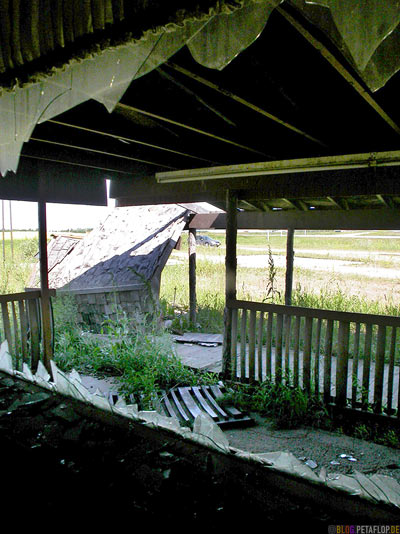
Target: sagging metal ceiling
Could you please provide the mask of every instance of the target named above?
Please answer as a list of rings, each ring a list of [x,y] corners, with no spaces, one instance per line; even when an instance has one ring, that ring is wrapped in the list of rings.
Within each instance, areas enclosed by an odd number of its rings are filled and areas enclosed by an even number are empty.
[[[17,174],[10,172],[0,181],[0,197],[24,198],[24,187],[14,188],[15,182],[31,184],[33,175],[42,184],[42,192],[51,201],[66,201],[67,191],[58,192],[56,184],[73,184],[75,202],[90,203],[90,186],[112,178],[112,193],[123,203],[214,201],[222,206],[225,182],[220,184],[221,193],[209,195],[209,188],[198,182],[181,192],[174,186],[157,187],[155,172],[306,157],[398,150],[400,135],[400,116],[397,102],[398,86],[396,45],[399,8],[396,2],[387,2],[384,10],[379,2],[366,3],[322,0],[312,3],[304,1],[180,2],[135,2],[100,0],[93,2],[70,2],[70,11],[65,11],[66,2],[25,2],[21,10],[30,8],[31,21],[14,11],[17,2],[9,2],[8,18],[2,18],[2,103],[8,97],[8,121],[3,120],[3,129],[15,150],[5,143],[0,148],[4,171],[18,161]],[[316,209],[395,205],[400,194],[394,174],[390,174],[390,187],[379,189],[366,174],[349,176],[357,193],[349,194],[346,177],[340,176],[344,194],[335,180],[335,195],[330,195],[328,178],[325,192],[322,181],[313,192],[309,182],[286,183],[288,194],[275,196],[272,181],[248,183],[251,190],[264,189],[263,199],[243,194],[242,209],[292,209],[296,206]],[[24,96],[21,104],[40,104],[35,113],[15,114],[16,95]],[[124,53],[137,42],[143,43],[138,55]],[[233,38],[227,50],[222,37],[241,35],[239,44]],[[86,194],[79,198],[79,183],[88,184]],[[18,90],[8,91],[12,79],[17,80]],[[23,19],[18,39],[14,25]],[[105,53],[114,55],[115,62],[104,61]],[[147,31],[147,45],[137,39]],[[16,46],[5,53],[5,41]],[[95,193],[91,194],[93,203],[101,203]],[[53,29],[44,39],[46,26]],[[134,69],[127,77],[128,63]]]

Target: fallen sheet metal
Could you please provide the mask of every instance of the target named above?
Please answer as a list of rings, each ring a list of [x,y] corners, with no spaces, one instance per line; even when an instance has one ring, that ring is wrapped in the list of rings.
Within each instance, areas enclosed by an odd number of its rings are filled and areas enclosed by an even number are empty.
[[[163,392],[160,400],[160,404],[164,414],[178,419],[180,423],[189,426],[193,426],[195,420],[198,415],[205,413],[220,427],[245,426],[254,424],[254,420],[245,413],[240,411],[231,405],[221,405],[217,402],[225,393],[224,387],[220,385],[202,385],[204,386],[182,387],[175,388],[167,392]]]

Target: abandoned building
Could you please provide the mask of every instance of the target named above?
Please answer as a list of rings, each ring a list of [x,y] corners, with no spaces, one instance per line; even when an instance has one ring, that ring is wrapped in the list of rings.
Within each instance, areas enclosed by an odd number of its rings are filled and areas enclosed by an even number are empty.
[[[335,513],[348,512],[347,517],[399,521],[400,493],[392,481],[362,477],[330,479],[303,472],[291,458],[247,455],[235,450],[200,417],[192,434],[154,413],[137,414],[132,406],[111,407],[106,400],[87,396],[76,375],[67,377],[54,366],[51,339],[50,300],[55,291],[49,286],[46,217],[46,202],[107,205],[106,180],[110,180],[110,195],[119,207],[208,202],[225,212],[216,214],[197,214],[187,223],[193,237],[196,228],[226,229],[225,316],[222,377],[258,382],[266,375],[280,381],[283,371],[293,365],[294,380],[307,391],[313,390],[339,411],[370,416],[367,405],[371,396],[373,417],[399,424],[399,375],[395,355],[399,340],[400,318],[291,307],[290,282],[294,229],[399,229],[400,112],[398,102],[400,79],[400,12],[398,1],[274,0],[177,0],[173,2],[114,0],[47,2],[10,0],[2,4],[0,23],[0,198],[38,202],[40,261],[40,289],[0,297],[5,340],[0,360],[6,388],[38,388],[43,402],[43,390],[75,398],[70,403],[107,420],[134,423],[144,436],[169,435],[197,451],[205,447],[232,473],[236,469],[243,484],[249,471],[275,494],[300,495],[308,502],[328,503]],[[282,306],[236,299],[237,229],[288,229],[287,302]],[[110,287],[109,271],[101,271],[87,282],[89,287]],[[21,331],[22,349],[16,370],[12,356],[13,340]],[[29,321],[30,348],[35,375],[29,367],[26,349],[27,317]],[[362,399],[352,386],[358,381],[362,384]],[[76,285],[87,276],[76,268]],[[331,353],[334,338],[339,348],[337,358]],[[71,252],[77,259],[82,241]],[[349,330],[354,331],[354,343],[350,344]],[[238,349],[238,339],[249,339]],[[123,277],[117,284],[132,283]],[[260,343],[266,333],[266,348]],[[295,342],[291,353],[289,339]]]
[[[115,320],[121,312],[134,319],[136,314],[157,313],[161,273],[172,251],[176,246],[187,223],[194,213],[186,207],[172,204],[126,208],[114,208],[98,226],[84,236],[59,235],[50,241],[48,247],[49,271],[49,288],[58,290],[59,295],[67,294],[75,298],[79,311],[78,321],[88,325],[97,332],[106,319]],[[37,287],[38,273],[36,268],[30,288]],[[196,210],[198,206],[191,206]]]

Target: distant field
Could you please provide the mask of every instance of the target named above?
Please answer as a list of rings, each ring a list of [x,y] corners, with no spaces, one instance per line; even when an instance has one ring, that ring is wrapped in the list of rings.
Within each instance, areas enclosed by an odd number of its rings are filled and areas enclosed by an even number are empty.
[[[17,230],[12,232],[12,235],[13,239],[28,239],[37,238],[38,236],[38,231],[25,231]],[[9,231],[5,231],[4,233],[5,235],[5,239],[10,241],[11,237],[11,232]],[[2,240],[2,233],[0,230],[0,236]]]
[[[296,231],[294,241],[295,258],[293,283],[295,304],[332,309],[400,315],[400,232],[312,232]],[[237,288],[239,298],[260,301],[266,299],[268,282],[268,250],[271,246],[272,257],[276,268],[275,287],[275,302],[283,298],[285,285],[286,232],[265,232],[238,232],[238,265]],[[197,289],[199,306],[212,307],[212,303],[223,309],[224,283],[225,234],[221,232],[199,232],[219,240],[222,244],[218,248],[197,246]],[[174,251],[162,275],[161,296],[168,300],[182,306],[188,306],[188,279],[187,238],[183,237],[181,251]]]

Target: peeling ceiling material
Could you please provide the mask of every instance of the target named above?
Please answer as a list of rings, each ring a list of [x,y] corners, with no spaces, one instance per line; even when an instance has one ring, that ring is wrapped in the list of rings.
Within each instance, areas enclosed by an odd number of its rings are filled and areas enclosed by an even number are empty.
[[[29,140],[36,125],[50,119],[91,99],[101,102],[111,113],[133,81],[163,64],[187,44],[192,56],[200,65],[217,70],[223,69],[263,33],[268,30],[269,17],[279,5],[294,7],[332,40],[372,91],[382,86],[398,70],[400,63],[400,41],[398,28],[400,9],[398,0],[388,0],[383,10],[380,2],[340,1],[323,0],[310,2],[302,0],[242,0],[238,2],[173,2],[167,6],[160,2],[135,2],[133,6],[125,0],[107,0],[64,2],[10,0],[0,4],[3,8],[0,14],[0,82],[3,92],[0,102],[0,172],[16,171],[23,144]]]

